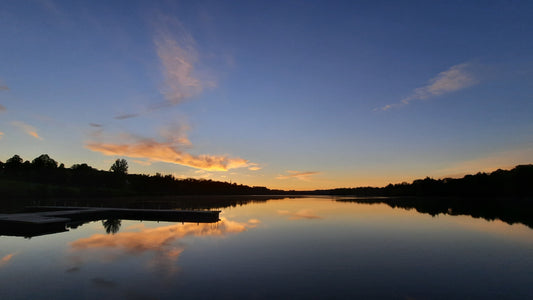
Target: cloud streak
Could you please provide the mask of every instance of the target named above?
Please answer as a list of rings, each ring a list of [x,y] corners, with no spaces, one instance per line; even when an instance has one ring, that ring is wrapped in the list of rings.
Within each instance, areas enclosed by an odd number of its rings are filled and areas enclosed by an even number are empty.
[[[114,119],[121,120],[138,117],[144,114],[177,105],[196,95],[200,94],[206,87],[212,87],[216,85],[214,80],[208,80],[200,78],[197,69],[199,55],[195,43],[194,39],[178,20],[172,17],[160,14],[156,17],[157,21],[155,33],[153,41],[159,62],[161,71],[165,82],[160,86],[159,91],[164,97],[164,101],[153,103],[149,105],[140,113],[131,113],[114,116]],[[203,75],[207,75],[204,71]]]
[[[139,116],[140,115],[136,113],[134,114],[124,114],[115,116],[114,119],[118,120],[122,120],[132,118]]]
[[[194,43],[192,37],[183,30],[182,36],[180,42],[173,38],[169,33],[160,32],[155,39],[156,51],[160,61],[165,80],[165,85],[161,92],[165,97],[169,104],[174,105],[181,103],[186,99],[200,93],[203,89],[203,82],[194,75],[195,65],[198,55],[194,47]]]
[[[102,153],[109,156],[125,156],[135,158],[143,158],[158,161],[182,165],[199,169],[214,171],[225,171],[236,168],[248,167],[250,164],[247,160],[239,158],[230,158],[226,156],[216,155],[193,155],[180,150],[174,145],[170,143],[164,143],[158,142],[152,139],[141,139],[128,144],[100,143],[89,143],[85,146],[90,150]]]
[[[434,97],[453,92],[469,87],[478,83],[480,81],[475,78],[471,71],[471,64],[464,63],[453,66],[447,70],[440,73],[434,78],[429,81],[427,85],[417,88],[407,97],[401,100],[400,102],[386,105],[376,110],[380,110],[385,111],[394,108],[410,104],[412,102],[418,100],[423,100]]]
[[[318,174],[320,173],[311,171],[305,172],[296,171],[288,170],[286,175],[279,175],[275,178],[278,179],[282,180],[289,179],[296,179],[305,181],[309,180],[311,176]]]
[[[37,139],[42,140],[44,139],[38,135],[36,128],[28,124],[18,121],[14,121],[10,123],[12,124],[12,125],[22,130],[27,134]]]
[[[257,165],[241,158],[232,158],[225,155],[194,155],[187,152],[183,149],[193,147],[183,130],[176,130],[179,134],[176,136],[172,136],[167,132],[165,141],[161,142],[150,138],[142,138],[129,135],[123,135],[124,142],[108,142],[110,143],[96,141],[87,143],[85,148],[111,156],[123,156],[135,158],[147,159],[151,161],[158,161],[182,165],[208,171],[227,171],[231,169],[248,167],[253,169]]]

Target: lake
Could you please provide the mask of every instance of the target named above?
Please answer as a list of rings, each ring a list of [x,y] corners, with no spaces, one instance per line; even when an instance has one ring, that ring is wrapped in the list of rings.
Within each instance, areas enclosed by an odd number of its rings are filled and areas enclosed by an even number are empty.
[[[223,208],[218,223],[185,223],[107,220],[87,223],[65,232],[28,238],[0,236],[0,299],[227,299],[270,299],[274,298],[307,299],[331,298],[344,299],[445,299],[454,298],[533,299],[533,230],[525,225],[443,214],[433,216],[386,205],[336,201],[330,197],[303,197],[249,202]]]

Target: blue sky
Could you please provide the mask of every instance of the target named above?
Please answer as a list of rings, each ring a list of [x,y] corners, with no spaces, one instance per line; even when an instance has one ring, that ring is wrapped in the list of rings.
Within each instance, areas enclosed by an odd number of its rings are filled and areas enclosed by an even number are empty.
[[[508,167],[533,161],[533,42],[532,3],[528,1],[147,1],[41,1],[5,1],[0,10],[0,108],[0,161],[18,154],[28,161],[45,152],[67,166],[82,162],[106,170],[117,157],[128,159],[131,173],[161,173],[184,177],[205,178],[287,189],[301,189],[383,185],[428,176],[439,178]]]

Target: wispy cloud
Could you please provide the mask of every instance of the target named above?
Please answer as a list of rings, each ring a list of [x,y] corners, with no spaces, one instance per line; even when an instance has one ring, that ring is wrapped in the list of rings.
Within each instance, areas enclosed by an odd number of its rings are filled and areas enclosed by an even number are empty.
[[[135,113],[131,113],[133,114],[125,114],[119,115],[114,117],[114,119],[121,120],[132,118],[139,116],[139,114]]]
[[[2,132],[0,132],[0,139],[3,137],[4,133]]]
[[[290,173],[288,174],[283,175],[279,175],[275,178],[278,179],[282,179],[280,180],[286,179],[290,179],[292,178],[301,180],[305,181],[310,179],[310,177],[314,175],[319,174],[319,172],[315,172],[311,171],[305,172],[296,171],[288,170],[287,173]]]
[[[85,147],[91,150],[102,153],[105,155],[147,159],[151,161],[158,161],[182,165],[204,170],[213,171],[226,171],[231,169],[249,167],[254,167],[255,165],[247,160],[240,158],[232,158],[225,155],[193,155],[184,150],[193,147],[185,134],[183,132],[177,136],[173,136],[167,135],[164,142],[149,138],[143,138],[125,134],[118,138],[123,142],[109,142],[109,143],[97,141],[88,142]],[[118,140],[115,136],[114,140]]]
[[[164,30],[159,30],[154,41],[165,79],[165,83],[164,87],[161,91],[165,97],[169,104],[175,105],[181,103],[187,98],[191,97],[201,92],[203,88],[203,84],[201,80],[197,78],[194,73],[195,67],[198,57],[197,51],[195,50],[193,38],[184,30],[182,26],[179,26],[180,30],[180,40],[175,39],[172,34]]]
[[[253,163],[251,163],[249,168],[248,166],[248,169],[252,171],[257,171],[262,169],[262,167],[257,164]]]
[[[472,65],[468,63],[464,63],[453,66],[447,70],[440,73],[434,78],[429,81],[427,85],[415,89],[412,94],[397,103],[389,104],[382,107],[376,110],[387,110],[406,105],[417,100],[423,100],[466,88],[476,84],[480,81],[475,77],[471,71]]]
[[[29,135],[37,139],[42,140],[44,139],[38,135],[36,128],[32,126],[22,122],[18,121],[14,121],[10,123],[12,124],[12,125],[22,130]]]
[[[153,42],[155,47],[164,81],[159,88],[160,93],[164,96],[165,101],[150,104],[146,109],[139,113],[130,113],[118,115],[114,119],[121,120],[137,117],[150,112],[163,109],[180,104],[190,98],[201,93],[206,87],[212,87],[216,85],[215,80],[211,79],[207,79],[211,73],[204,70],[198,71],[199,54],[196,48],[196,44],[194,39],[179,21],[173,17],[162,14],[158,14],[154,25],[155,31]]]
[[[94,123],[90,123],[88,124],[92,127],[94,127],[99,128],[104,126],[102,124]]]
[[[7,110],[6,107],[0,104],[0,112],[3,112]]]

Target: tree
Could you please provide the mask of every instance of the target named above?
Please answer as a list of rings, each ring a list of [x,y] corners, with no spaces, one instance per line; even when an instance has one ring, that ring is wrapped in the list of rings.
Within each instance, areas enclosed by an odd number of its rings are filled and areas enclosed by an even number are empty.
[[[128,168],[128,164],[126,160],[124,159],[117,159],[111,167],[110,170],[111,171],[117,174],[127,174]]]
[[[71,166],[71,169],[77,171],[86,172],[91,171],[95,171],[95,169],[85,163],[81,163],[83,164],[75,164]]]
[[[19,168],[21,167],[23,163],[23,159],[18,155],[14,155],[14,156],[8,159],[5,164],[5,168],[8,169],[12,169]]]
[[[56,161],[51,158],[46,154],[42,154],[31,162],[32,166],[33,166],[38,169],[53,169],[57,168],[58,164]]]

